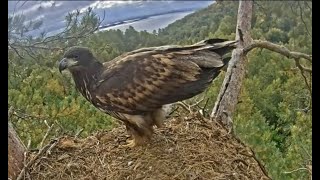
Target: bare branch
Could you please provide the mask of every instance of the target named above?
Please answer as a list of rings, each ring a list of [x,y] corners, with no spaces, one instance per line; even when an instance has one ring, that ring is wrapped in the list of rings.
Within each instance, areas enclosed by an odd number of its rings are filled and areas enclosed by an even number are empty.
[[[28,1],[23,1],[22,5],[19,7],[19,9],[23,7],[26,3]]]
[[[312,96],[312,90],[311,86],[308,82],[307,78],[304,73],[304,71],[306,71],[310,73],[312,73],[312,70],[304,67],[301,65],[299,59],[295,59],[296,66],[299,68],[300,72],[304,79],[306,85],[308,89],[311,96]]]
[[[23,49],[29,56],[35,60],[37,60],[37,59],[34,55],[30,54],[32,53],[27,50],[28,49]]]
[[[37,119],[39,120],[48,119],[51,117],[47,116],[43,116],[41,117],[28,114],[20,112],[22,110],[16,109],[12,109],[12,116],[14,116],[20,119]]]
[[[52,146],[57,144],[58,140],[54,140],[52,141],[48,144],[39,150],[37,154],[27,163],[26,163],[24,167],[21,171],[17,179],[18,180],[22,180],[24,178],[26,170],[37,160],[40,156],[52,147]]]
[[[259,1],[255,1],[253,2],[255,7],[260,8],[258,9],[263,11],[263,13],[267,14],[267,12],[266,8],[265,8],[259,3],[257,2]]]
[[[204,106],[202,108],[203,116],[206,117],[207,111],[206,113],[206,108],[208,104],[209,100],[209,98],[207,98],[207,99]]]
[[[74,33],[71,31],[76,27],[77,29],[79,23],[81,19],[79,19],[80,11],[78,11],[74,14],[70,14],[70,20],[62,32],[54,35],[45,37],[41,40],[31,39],[24,36],[15,32],[14,27],[10,27],[14,29],[8,29],[10,40],[8,40],[8,45],[20,58],[24,58],[20,51],[25,51],[31,58],[36,59],[37,53],[33,50],[63,50],[69,45],[63,45],[66,47],[51,47],[53,42],[61,42],[73,39],[78,39],[85,38],[89,36],[99,29],[100,25],[101,25],[105,18],[105,10],[102,19],[94,14],[90,14],[93,12],[90,10],[88,10],[88,16],[96,18],[98,19],[92,23],[88,21],[84,21],[84,24],[81,24],[81,29]]]
[[[286,174],[290,174],[294,172],[300,171],[301,170],[305,170],[309,172],[310,171],[306,168],[299,168],[291,171],[285,172],[282,173]]]
[[[47,138],[52,129],[54,125],[54,123],[50,126],[49,127],[41,142],[39,146],[40,148],[43,147],[44,142]]]
[[[24,58],[19,52],[16,48],[9,44],[8,43],[8,47],[10,47],[21,59],[25,59]]]
[[[53,123],[47,131],[40,144],[40,148],[38,153],[27,163],[25,164],[18,177],[17,180],[20,180],[24,178],[26,170],[40,157],[43,153],[47,151],[47,149],[58,142],[58,140],[54,140],[50,142],[50,143],[43,147],[41,146],[43,146],[43,142],[46,140],[48,135],[52,129],[52,128],[54,124]],[[27,153],[25,153],[25,158],[27,155]]]
[[[297,16],[297,13],[295,9],[297,7],[292,7],[295,5],[292,3],[290,3],[290,8],[292,13],[296,16]]]
[[[82,128],[79,130],[78,131],[75,135],[75,139],[76,138],[84,131],[84,128]]]
[[[304,1],[305,5],[308,7],[311,12],[312,12],[312,8],[308,3],[307,1]],[[311,3],[312,3],[312,2],[311,1]]]
[[[14,111],[13,105],[12,107],[11,105],[8,111],[8,121],[10,119]]]
[[[249,46],[243,49],[243,52],[246,53],[255,48],[263,48],[276,52],[285,56],[289,58],[298,59],[303,58],[309,61],[310,62],[312,62],[312,55],[304,54],[305,53],[291,51],[285,47],[266,41],[258,40],[254,40]],[[305,68],[306,71],[311,72],[312,72],[312,70],[307,68]]]
[[[300,11],[300,15],[301,21],[302,21],[304,25],[308,35],[311,37],[312,37],[311,33],[310,32],[305,21],[304,21],[302,8],[300,3],[298,0],[298,3]]]
[[[305,76],[304,72],[312,73],[312,69],[310,68],[305,67],[300,63],[300,59],[305,59],[312,63],[312,55],[304,54],[305,53],[291,51],[288,49],[286,47],[271,43],[272,42],[258,40],[254,40],[249,46],[243,49],[243,53],[247,53],[254,48],[264,48],[274,52],[276,52],[285,56],[288,58],[293,58],[295,61],[296,65],[299,69],[304,79],[306,85],[311,96],[312,94],[312,90],[311,86],[308,81],[306,76]]]
[[[175,103],[180,106],[184,109],[190,113],[192,113],[191,108],[190,110],[190,106],[189,108],[188,105],[182,101],[178,101],[180,102]]]
[[[46,37],[46,38],[41,41],[31,44],[32,47],[41,44],[46,44],[54,41],[61,40],[66,40],[83,38],[87,37],[93,33],[98,30],[102,22],[104,21],[105,17],[105,10],[103,16],[103,17],[101,21],[99,16],[98,18],[99,22],[98,23],[96,26],[88,30],[86,29],[84,29],[76,34],[77,35],[74,35],[63,37],[62,36],[70,31],[72,29],[69,27],[73,27],[78,22],[77,17],[78,19],[78,16],[74,17],[77,18],[73,21],[73,25],[70,25],[70,23],[67,24],[67,26],[64,31],[61,32],[55,35]],[[42,47],[40,48],[45,48],[43,47]],[[38,48],[37,46],[36,48]]]
[[[34,45],[36,44],[30,45],[16,44],[14,43],[10,45],[10,47],[15,46],[15,47],[24,48],[30,48],[37,49],[52,50],[60,50],[63,48],[59,47],[54,47],[38,46]]]
[[[264,174],[264,175],[270,179],[271,179],[268,174],[266,169],[265,168],[265,167],[262,162],[258,159],[255,153],[252,148],[243,143],[237,135],[233,134],[233,137],[241,144],[245,147],[249,149],[247,150],[250,150],[250,153],[246,154],[248,153],[241,153],[239,154],[245,155],[245,156],[254,158],[255,160],[258,164],[260,168]]]
[[[202,102],[204,101],[204,97],[202,97],[202,98],[194,103],[195,104],[190,105],[191,108],[197,106]]]

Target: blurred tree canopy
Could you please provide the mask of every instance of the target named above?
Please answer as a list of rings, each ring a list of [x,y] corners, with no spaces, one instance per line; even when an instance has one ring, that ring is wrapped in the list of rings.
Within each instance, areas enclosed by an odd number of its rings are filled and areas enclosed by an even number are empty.
[[[14,111],[11,121],[25,144],[31,139],[31,147],[35,148],[41,140],[47,129],[47,124],[56,124],[50,135],[52,137],[64,134],[86,136],[97,130],[108,130],[116,125],[112,118],[96,109],[77,92],[70,77],[61,76],[58,71],[57,64],[66,48],[75,45],[88,46],[101,62],[108,61],[125,52],[144,47],[171,44],[191,44],[207,38],[221,38],[234,39],[237,14],[238,2],[222,1],[189,15],[165,28],[149,33],[145,31],[138,32],[132,27],[124,31],[116,30],[97,31],[101,21],[90,8],[83,14],[77,11],[66,16],[66,29],[59,33],[48,37],[44,32],[38,37],[29,36],[27,32],[40,27],[43,23],[39,21],[27,21],[23,15],[8,18],[8,53],[9,73],[8,86],[9,106],[13,107]],[[265,165],[271,177],[275,179],[307,179],[311,177],[307,167],[312,165],[312,125],[311,72],[301,72],[294,60],[265,49],[254,49],[248,55],[249,65],[236,113],[233,118],[236,134],[253,148],[259,158]],[[312,2],[302,1],[277,1],[269,2],[259,1],[254,3],[254,10],[251,34],[254,39],[265,40],[282,45],[291,50],[308,54],[312,54]],[[206,92],[188,101],[194,101],[201,96],[208,98],[206,109],[212,109],[224,77],[223,72]],[[311,67],[311,62],[301,61],[304,66]]]

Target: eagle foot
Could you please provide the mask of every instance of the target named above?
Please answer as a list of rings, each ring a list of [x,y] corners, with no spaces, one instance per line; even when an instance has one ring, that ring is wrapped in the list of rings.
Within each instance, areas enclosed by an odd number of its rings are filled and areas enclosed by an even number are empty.
[[[150,138],[147,136],[134,136],[133,139],[131,139],[127,140],[127,144],[121,145],[121,147],[125,147],[128,148],[126,147],[132,148],[137,146],[141,146],[147,144],[149,142]]]
[[[127,140],[127,144],[121,145],[120,146],[120,147],[129,148],[127,147],[132,148],[136,146],[137,146],[137,144],[134,139],[130,140]]]

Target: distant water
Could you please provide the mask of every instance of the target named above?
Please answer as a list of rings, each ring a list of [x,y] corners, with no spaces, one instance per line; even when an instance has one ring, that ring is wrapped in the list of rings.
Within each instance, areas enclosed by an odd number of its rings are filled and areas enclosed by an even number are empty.
[[[143,31],[145,30],[151,33],[153,30],[157,30],[160,28],[164,28],[168,26],[170,24],[174,22],[179,19],[181,19],[187,15],[195,11],[186,11],[184,12],[179,12],[166,14],[148,17],[148,18],[132,22],[125,23],[109,27],[100,30],[100,31],[112,29],[119,29],[123,31],[124,31],[129,28],[129,26],[135,27],[133,28],[138,31]]]
[[[77,9],[83,11],[89,7],[93,8],[93,12],[97,14],[97,16],[101,17],[105,14],[105,18],[102,24],[104,29],[118,29],[125,30],[131,25],[138,31],[146,30],[149,32],[163,28],[188,14],[200,9],[206,8],[215,1],[210,0],[202,1],[191,0],[189,1],[153,1],[149,0],[137,1],[98,1],[94,0],[72,1],[25,1],[10,1],[8,3],[8,15],[16,14],[22,14],[26,17],[26,21],[33,20],[42,20],[43,24],[40,28],[29,32],[25,35],[39,36],[41,32],[45,31],[48,36],[58,33],[65,28],[65,17],[68,13]]]

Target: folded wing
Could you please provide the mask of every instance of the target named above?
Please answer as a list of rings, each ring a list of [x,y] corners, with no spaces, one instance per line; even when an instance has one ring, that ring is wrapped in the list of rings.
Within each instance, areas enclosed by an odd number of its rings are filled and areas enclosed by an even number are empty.
[[[100,74],[99,81],[94,91],[95,97],[100,104],[102,104],[103,108],[112,111],[129,114],[139,114],[157,109],[163,105],[190,98],[202,92],[207,88],[214,78],[218,76],[220,70],[225,64],[222,56],[235,47],[230,47],[236,42],[226,42],[223,40],[217,40],[212,42],[205,41],[189,46],[167,46],[147,48],[136,50],[120,56],[109,62],[104,64],[105,70]]]

